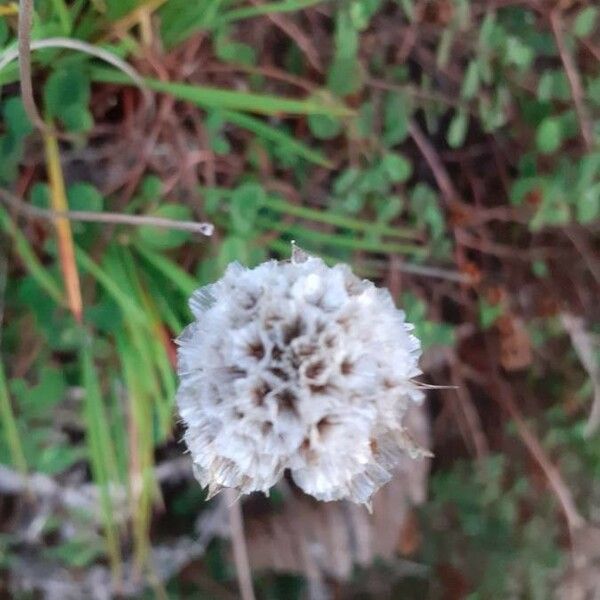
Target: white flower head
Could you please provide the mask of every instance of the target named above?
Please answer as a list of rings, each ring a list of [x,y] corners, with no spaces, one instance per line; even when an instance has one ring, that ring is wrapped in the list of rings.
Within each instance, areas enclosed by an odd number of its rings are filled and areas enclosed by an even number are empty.
[[[423,395],[413,379],[419,374],[420,345],[402,311],[396,309],[389,292],[355,276],[347,265],[327,266],[323,261],[294,247],[291,261],[268,261],[251,270],[231,263],[220,281],[195,291],[189,303],[196,320],[178,338],[180,387],[177,396],[179,411],[186,426],[185,440],[191,453],[197,478],[202,486],[208,486],[210,497],[225,487],[238,489],[240,493],[267,492],[288,468],[296,484],[313,497],[324,501],[345,499],[368,504],[373,493],[391,478],[391,472],[399,457],[408,452],[413,458],[427,453],[413,442],[401,421],[412,402],[421,402]]]

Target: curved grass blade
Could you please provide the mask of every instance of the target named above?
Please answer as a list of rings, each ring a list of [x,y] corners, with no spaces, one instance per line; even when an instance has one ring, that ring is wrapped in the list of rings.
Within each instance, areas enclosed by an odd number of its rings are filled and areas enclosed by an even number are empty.
[[[227,110],[221,112],[223,119],[228,122],[243,128],[268,141],[275,143],[288,152],[301,157],[309,161],[328,168],[333,168],[332,163],[324,157],[322,153],[309,147],[305,144],[296,140],[294,137],[276,128],[253,116],[238,112]]]
[[[171,94],[178,99],[191,102],[204,108],[244,111],[261,114],[276,115],[288,114],[293,115],[308,115],[313,114],[342,117],[351,116],[353,112],[341,103],[333,101],[327,104],[314,99],[298,100],[271,95],[216,88],[176,82],[162,81],[151,78],[144,78],[143,82],[146,87],[153,91]],[[91,80],[107,83],[130,85],[134,83],[128,76],[118,70],[102,67],[91,67]]]
[[[118,481],[118,471],[115,452],[112,442],[111,429],[103,401],[90,347],[84,342],[80,355],[83,384],[85,392],[84,415],[86,426],[86,438],[93,477],[100,491],[100,500],[107,550],[113,576],[117,582],[122,578],[122,561],[117,524],[113,512],[113,505],[110,493],[110,484]]]
[[[275,2],[254,6],[245,7],[229,10],[216,20],[217,24],[223,24],[245,19],[271,14],[293,12],[305,9],[322,3],[328,0],[284,0],[279,2]]]
[[[187,299],[199,286],[196,280],[170,260],[160,253],[150,249],[139,243],[134,246],[137,253],[155,269],[175,285]]]
[[[50,297],[58,304],[62,306],[66,306],[66,300],[62,291],[59,285],[42,265],[38,259],[28,240],[18,229],[4,208],[0,207],[0,225],[9,236],[13,239],[15,252],[38,285],[47,292]]]
[[[21,441],[16,418],[12,406],[9,394],[4,367],[4,363],[0,359],[0,419],[13,464],[16,469],[22,473],[27,473],[27,464]]]
[[[319,244],[325,244],[332,247],[343,248],[351,250],[362,250],[380,253],[399,254],[410,254],[414,256],[425,256],[429,253],[426,248],[412,244],[401,244],[369,241],[369,240],[344,237],[339,235],[313,230],[297,225],[289,225],[283,222],[263,217],[258,217],[256,222],[263,230],[270,231],[277,231],[296,237],[298,241],[307,240]]]

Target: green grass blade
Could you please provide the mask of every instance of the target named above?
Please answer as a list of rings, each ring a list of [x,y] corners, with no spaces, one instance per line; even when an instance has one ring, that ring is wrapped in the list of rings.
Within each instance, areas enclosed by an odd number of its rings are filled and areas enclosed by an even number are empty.
[[[11,457],[13,466],[22,473],[27,473],[27,464],[21,441],[16,418],[12,406],[9,394],[3,361],[0,359],[0,418]]]
[[[423,233],[414,229],[403,227],[397,227],[375,222],[370,222],[351,217],[330,212],[325,208],[321,210],[291,203],[275,196],[266,196],[263,201],[263,206],[275,212],[298,217],[309,221],[313,221],[367,234],[404,239],[411,239],[418,240],[423,238]],[[207,190],[216,190],[226,198],[231,196],[232,190],[221,188],[201,188],[200,191]]]
[[[146,373],[143,379],[146,383],[146,394],[152,399],[157,412],[159,424],[161,442],[169,435],[171,429],[173,412],[173,403],[176,387],[174,378],[167,354],[165,332],[161,321],[152,300],[142,285],[139,275],[139,271],[131,254],[127,248],[123,248],[121,252],[124,268],[130,283],[131,294],[136,295],[152,324],[152,330],[151,334],[138,328],[130,327],[131,337],[135,342],[141,361],[141,365]]]
[[[414,256],[425,256],[429,253],[426,248],[412,244],[400,244],[380,242],[374,242],[369,240],[352,238],[324,232],[308,229],[304,227],[296,225],[289,225],[283,222],[263,217],[258,217],[256,222],[264,231],[277,231],[291,235],[300,243],[305,240],[319,244],[325,244],[332,247],[354,250],[362,250],[380,253],[399,254],[410,254]]]
[[[175,285],[180,292],[187,298],[199,287],[198,282],[192,277],[169,259],[160,253],[150,249],[142,244],[136,244],[135,247],[136,252],[155,269]]]
[[[218,24],[223,24],[264,15],[299,11],[322,3],[328,0],[284,0],[279,2],[275,2],[254,6],[244,7],[230,10],[224,13],[221,17],[216,20]]]
[[[63,36],[69,36],[71,32],[72,24],[71,20],[71,16],[64,0],[51,0],[53,10],[59,21],[61,26],[62,31],[61,32]]]
[[[81,268],[94,277],[119,306],[125,315],[131,320],[141,325],[150,326],[149,320],[138,304],[120,287],[115,278],[115,273],[110,271],[110,256],[107,254],[104,259],[106,270],[97,265],[81,248],[76,247],[76,258],[77,262]]]
[[[111,439],[111,428],[103,402],[99,384],[90,349],[84,342],[80,358],[85,393],[84,414],[86,426],[86,438],[93,477],[100,490],[100,499],[107,550],[113,576],[118,581],[122,576],[122,561],[117,524],[114,517],[110,488],[110,483],[118,481],[118,472],[114,449]]]
[[[394,227],[379,223],[363,221],[324,210],[315,209],[290,203],[276,197],[268,196],[264,202],[264,206],[274,211],[325,224],[333,225],[341,228],[363,232],[376,235],[412,239],[418,239],[423,236],[421,233],[412,229],[400,227]]]
[[[28,271],[42,289],[44,289],[54,301],[61,305],[66,305],[66,301],[63,293],[59,285],[49,274],[39,261],[27,239],[17,228],[7,212],[0,206],[0,226],[13,238],[15,251],[24,264]]]
[[[153,434],[151,404],[145,393],[142,375],[139,370],[139,361],[136,360],[137,350],[126,337],[124,332],[118,332],[116,336],[117,352],[121,362],[129,402],[128,427],[130,446],[130,467],[131,509],[133,517],[133,536],[135,563],[138,570],[142,569],[146,561],[150,547],[150,536],[149,532],[153,494],[156,487],[153,466]]]
[[[303,158],[311,162],[328,168],[332,168],[332,163],[324,157],[322,153],[297,140],[292,136],[277,128],[266,123],[258,118],[239,112],[227,110],[220,113],[225,121],[245,129],[266,140],[276,144],[289,153]]]
[[[153,91],[167,93],[180,100],[188,101],[201,107],[227,110],[246,111],[260,114],[279,115],[287,114],[304,115],[315,114],[340,117],[345,116],[350,116],[354,113],[345,106],[335,101],[327,104],[321,101],[311,99],[303,100],[297,100],[270,95],[216,88],[185,83],[162,81],[145,77],[144,82],[147,87]],[[103,67],[92,67],[91,72],[92,81],[128,85],[133,85],[132,80],[122,72],[114,69]]]

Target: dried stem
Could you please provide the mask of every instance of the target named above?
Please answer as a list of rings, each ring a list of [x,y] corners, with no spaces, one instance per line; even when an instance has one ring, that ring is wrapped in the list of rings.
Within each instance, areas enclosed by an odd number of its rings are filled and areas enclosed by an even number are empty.
[[[563,32],[563,25],[559,9],[551,10],[549,17],[550,23],[560,56],[564,66],[571,90],[571,93],[580,125],[581,133],[587,150],[590,151],[593,146],[593,139],[592,128],[588,116],[584,102],[584,92],[576,65],[568,49],[565,44]]]
[[[414,141],[431,169],[437,184],[448,204],[455,204],[460,201],[460,196],[434,147],[428,140],[414,120],[409,121],[409,132]]]
[[[0,189],[0,199],[19,212],[32,217],[53,221],[60,217],[73,221],[91,222],[113,224],[121,224],[133,226],[149,226],[199,233],[206,236],[211,236],[215,228],[211,223],[205,222],[182,221],[165,218],[105,212],[81,211],[59,211],[44,209],[27,204],[21,199],[7,191]]]
[[[18,51],[21,94],[24,108],[31,122],[43,133],[49,133],[50,129],[42,119],[36,105],[33,93],[31,70],[31,58],[30,35],[33,11],[32,0],[20,0],[19,6],[18,29]]]
[[[255,600],[252,582],[252,578],[243,526],[243,519],[240,501],[235,490],[231,489],[224,490],[225,501],[228,507],[231,536],[232,541],[234,558],[240,594],[242,600]]]
[[[577,510],[573,496],[557,468],[550,460],[539,441],[530,429],[512,397],[508,384],[501,378],[500,374],[496,372],[494,377],[497,390],[497,397],[500,403],[514,421],[520,437],[526,447],[543,472],[550,486],[553,490],[565,516],[572,539],[574,532],[585,524],[585,520]]]

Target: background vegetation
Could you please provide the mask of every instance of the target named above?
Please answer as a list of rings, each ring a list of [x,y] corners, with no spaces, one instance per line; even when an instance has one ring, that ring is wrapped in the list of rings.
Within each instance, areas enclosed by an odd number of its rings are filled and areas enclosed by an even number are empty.
[[[341,598],[574,598],[600,586],[598,544],[592,544],[600,501],[600,448],[592,402],[600,403],[599,335],[600,123],[600,11],[592,0],[242,0],[36,0],[31,40],[54,40],[54,47],[32,48],[34,98],[49,128],[40,133],[27,118],[19,91],[17,63],[7,61],[16,44],[17,4],[0,2],[0,186],[11,193],[0,206],[0,352],[0,590],[17,598],[67,596],[60,581],[94,581],[97,589],[137,597],[236,597],[227,547],[202,517],[210,505],[190,475],[173,412],[175,337],[190,318],[185,300],[193,289],[217,278],[231,260],[253,266],[271,256],[288,257],[290,239],[330,262],[343,261],[390,290],[416,326],[425,348],[426,381],[459,388],[430,391],[428,409],[434,455],[428,496],[399,535],[398,556],[354,573],[350,581],[327,581],[327,588]],[[22,207],[111,212],[215,223],[213,237],[154,227],[51,220]],[[257,593],[264,598],[301,598],[309,588],[303,575],[276,575],[267,571],[257,574]],[[132,80],[115,59],[126,61],[144,80]],[[266,510],[277,511],[286,498],[274,494]],[[89,53],[102,48],[113,65]]]

